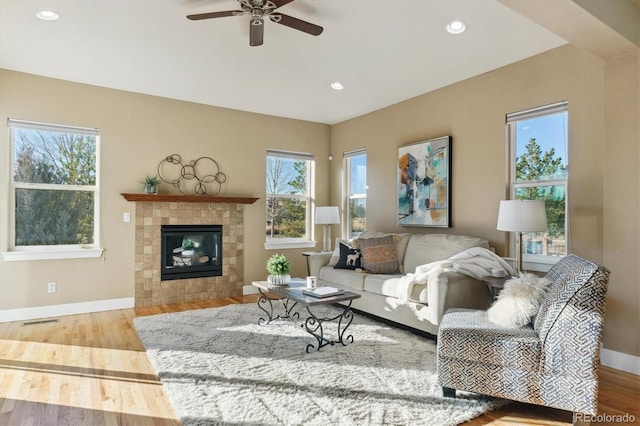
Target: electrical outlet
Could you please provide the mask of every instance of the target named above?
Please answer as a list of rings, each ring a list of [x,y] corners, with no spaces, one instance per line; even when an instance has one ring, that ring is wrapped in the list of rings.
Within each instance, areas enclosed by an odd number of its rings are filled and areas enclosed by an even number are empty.
[[[56,293],[57,289],[57,285],[56,282],[49,282],[48,285],[48,293]]]

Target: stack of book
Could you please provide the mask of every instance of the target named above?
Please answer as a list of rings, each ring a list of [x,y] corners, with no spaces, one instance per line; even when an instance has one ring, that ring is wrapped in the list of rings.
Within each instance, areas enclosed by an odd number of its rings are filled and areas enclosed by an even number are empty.
[[[340,295],[344,293],[344,290],[332,287],[326,286],[322,286],[324,287],[320,287],[313,289],[307,289],[303,290],[303,294],[308,295],[313,297],[322,298]]]

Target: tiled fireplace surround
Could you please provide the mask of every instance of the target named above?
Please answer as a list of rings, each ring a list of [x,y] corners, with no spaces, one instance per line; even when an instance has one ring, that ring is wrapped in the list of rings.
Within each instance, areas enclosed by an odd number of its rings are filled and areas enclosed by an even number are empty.
[[[135,307],[183,302],[242,295],[242,290],[244,283],[243,276],[244,232],[243,221],[244,205],[226,202],[182,202],[162,201],[160,196],[157,201],[129,200],[136,201],[135,220]],[[168,224],[223,224],[223,276],[161,281],[160,276],[161,238],[161,225]]]

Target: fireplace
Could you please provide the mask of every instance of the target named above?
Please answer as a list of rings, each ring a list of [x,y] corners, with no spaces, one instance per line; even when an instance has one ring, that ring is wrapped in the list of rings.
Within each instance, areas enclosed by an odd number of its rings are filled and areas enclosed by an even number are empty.
[[[161,281],[218,276],[222,276],[222,225],[161,225]]]
[[[193,196],[170,194],[153,195],[136,193],[132,194],[125,193],[121,195],[128,201],[135,203],[135,264],[134,268],[135,290],[135,306],[139,307],[206,300],[218,298],[239,296],[243,295],[244,277],[244,215],[245,206],[256,202],[258,198],[245,197]],[[222,225],[222,259],[218,262],[222,271],[216,276],[166,280],[161,280],[161,264],[162,248],[161,227],[167,225],[200,225],[217,224]]]

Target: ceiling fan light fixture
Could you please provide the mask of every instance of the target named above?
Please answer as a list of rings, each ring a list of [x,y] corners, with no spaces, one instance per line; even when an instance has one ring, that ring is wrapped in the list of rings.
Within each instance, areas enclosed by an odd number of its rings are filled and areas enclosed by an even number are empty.
[[[250,15],[250,38],[249,42],[250,46],[259,46],[263,44],[264,28],[264,18],[267,17],[273,22],[314,36],[320,35],[323,31],[323,27],[311,23],[282,13],[276,13],[276,9],[290,3],[295,0],[237,0],[240,5],[242,10],[231,10],[187,15],[186,18],[192,21],[196,21],[233,16]]]
[[[59,14],[53,11],[47,10],[42,10],[36,13],[36,17],[42,20],[51,21],[53,21],[59,19]]]
[[[461,21],[456,20],[449,23],[446,28],[447,32],[448,32],[455,35],[460,34],[466,30],[466,25]]]
[[[343,84],[337,81],[333,82],[330,85],[331,88],[337,91],[343,90],[344,87]]]

